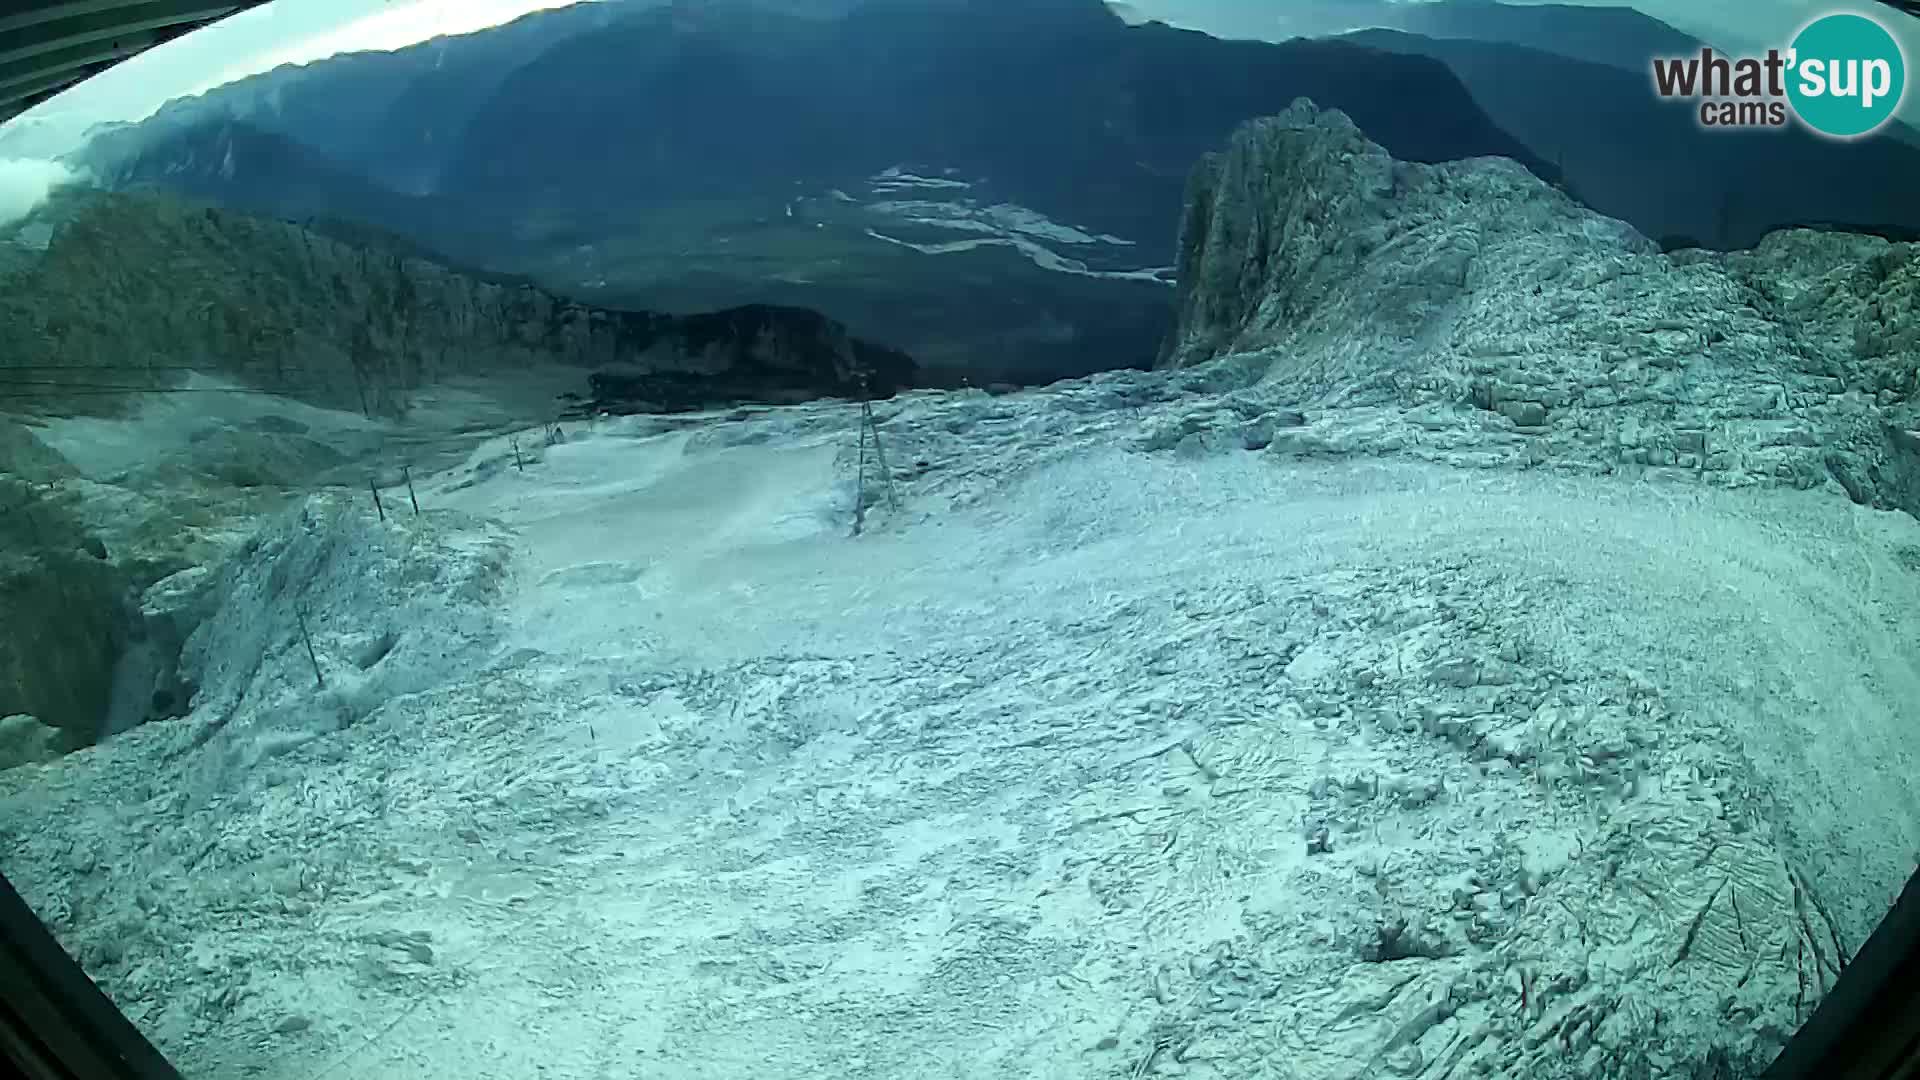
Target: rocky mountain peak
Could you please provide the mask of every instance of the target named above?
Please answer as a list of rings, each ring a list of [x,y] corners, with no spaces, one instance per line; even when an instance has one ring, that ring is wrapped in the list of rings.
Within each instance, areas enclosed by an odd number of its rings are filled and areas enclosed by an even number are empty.
[[[1226,359],[1268,395],[1323,410],[1324,429],[1291,433],[1287,440],[1305,447],[1429,451],[1593,472],[1652,467],[1724,485],[1836,486],[1858,503],[1920,511],[1920,446],[1908,435],[1920,413],[1920,352],[1915,349],[1912,247],[1868,236],[1799,230],[1776,233],[1753,254],[1665,254],[1626,224],[1590,211],[1511,161],[1487,157],[1432,165],[1395,161],[1342,114],[1301,100],[1279,116],[1250,122],[1192,175],[1180,244],[1177,328],[1163,350],[1163,363],[1179,367]]]

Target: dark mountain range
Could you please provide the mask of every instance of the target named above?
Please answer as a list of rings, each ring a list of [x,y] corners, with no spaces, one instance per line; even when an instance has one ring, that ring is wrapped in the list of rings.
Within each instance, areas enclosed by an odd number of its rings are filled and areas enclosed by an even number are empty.
[[[403,50],[345,53],[307,64],[289,64],[228,84],[202,96],[169,101],[154,117],[136,126],[143,131],[185,133],[237,120],[258,131],[289,138],[389,189],[410,194],[431,193],[450,148],[457,142],[475,108],[489,98],[514,69],[558,42],[605,27],[622,7],[617,3],[595,2],[544,11],[481,32],[437,38]],[[91,159],[115,156],[117,147],[91,150]]]
[[[835,19],[770,11],[760,4],[583,5],[523,18],[498,29],[386,53],[353,54],[242,81],[97,138],[81,159],[115,186],[149,184],[238,206],[302,217],[328,212],[312,198],[337,188],[333,213],[419,234],[441,218],[412,201],[379,198],[368,187],[433,194],[497,217],[560,206],[568,209],[852,184],[896,164],[918,164],[992,180],[1000,197],[1168,252],[1187,168],[1241,122],[1305,96],[1343,110],[1402,158],[1421,161],[1500,153],[1551,170],[1492,124],[1438,64],[1323,42],[1231,43],[1159,25],[1128,27],[1097,0],[1049,0],[1012,7],[976,0],[880,0]],[[270,147],[268,133],[301,145]]]
[[[558,45],[516,70],[474,119],[444,173],[442,192],[511,207],[558,201],[573,205],[852,184],[896,164],[990,179],[998,196],[1057,218],[1126,237],[1165,257],[1188,168],[1242,122],[1304,96],[1348,112],[1369,133],[1413,161],[1502,153],[1548,169],[1493,126],[1441,66],[1333,43],[1293,42],[1277,45],[1223,41],[1158,25],[1129,28],[1096,0],[1018,4],[871,2],[839,20],[799,20],[682,5],[654,10]]]
[[[1349,41],[1438,60],[1459,76],[1497,124],[1564,171],[1571,189],[1590,206],[1670,245],[1748,248],[1768,231],[1797,224],[1821,223],[1898,238],[1920,227],[1920,205],[1909,194],[1920,186],[1920,149],[1895,138],[1880,136],[1849,143],[1828,140],[1798,128],[1735,131],[1702,129],[1688,105],[1660,100],[1651,93],[1645,74],[1508,44],[1431,38],[1382,29],[1348,35]]]
[[[1376,0],[1353,4],[1357,25],[1371,24],[1435,38],[1504,43],[1644,75],[1652,57],[1696,54],[1703,43],[1697,38],[1628,6],[1499,3],[1492,0],[1451,0],[1445,3],[1396,3]]]
[[[1701,44],[1686,33],[1630,7],[1592,4],[1502,3],[1495,0],[1444,0],[1440,2],[1407,2],[1403,0],[1289,0],[1262,4],[1243,0],[1140,0],[1108,5],[1130,23],[1140,24],[1164,17],[1223,38],[1271,41],[1295,37],[1324,38],[1371,28],[1387,28],[1429,36],[1513,44],[1631,70],[1645,70],[1649,57],[1695,53]]]
[[[598,3],[529,16],[497,30],[277,71],[169,107],[145,123],[101,132],[76,161],[116,188],[152,188],[330,229],[375,226],[461,264],[526,277],[595,303],[689,312],[757,303],[817,308],[940,369],[1021,382],[1150,362],[1168,317],[1165,280],[1191,165],[1245,120],[1281,109],[1300,96],[1343,110],[1398,157],[1419,162],[1504,154],[1551,179],[1552,167],[1494,124],[1440,61],[1349,42],[1229,42],[1156,24],[1130,27],[1098,0],[869,0],[741,0],[729,3]]]
[[[213,114],[186,124],[171,116],[165,126],[123,125],[94,135],[85,159],[94,178],[113,190],[157,189],[169,194],[292,220],[328,215],[371,222],[418,221],[433,210],[429,200],[404,195],[331,158],[304,143],[231,116]]]

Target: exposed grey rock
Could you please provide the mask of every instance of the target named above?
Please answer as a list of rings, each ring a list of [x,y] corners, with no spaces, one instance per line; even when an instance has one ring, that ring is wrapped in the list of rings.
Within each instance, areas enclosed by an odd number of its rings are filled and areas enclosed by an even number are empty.
[[[43,723],[92,741],[106,714],[115,663],[124,634],[127,583],[121,570],[91,553],[86,531],[54,501],[40,497],[30,486],[0,473],[0,613],[0,715],[30,714]]]
[[[26,764],[36,764],[52,760],[74,748],[78,741],[69,733],[42,723],[32,716],[22,714],[0,717],[0,771]]]
[[[145,590],[136,608],[128,613],[124,642],[114,661],[112,692],[102,724],[103,734],[114,734],[151,720],[175,718],[186,713],[197,688],[178,669],[185,640],[214,611],[213,573],[205,566],[196,566],[167,576]]]
[[[1321,111],[1302,99],[1278,117],[1252,122],[1193,173],[1181,245],[1179,327],[1162,352],[1166,366],[1210,364],[1237,373],[1272,401],[1314,406],[1315,423],[1269,445],[1270,453],[1401,454],[1467,465],[1513,465],[1593,472],[1651,468],[1717,485],[1829,486],[1860,503],[1920,512],[1920,414],[1920,275],[1909,245],[1847,234],[1801,230],[1772,234],[1755,252],[1721,256],[1696,251],[1667,256],[1622,222],[1598,216],[1508,160],[1483,159],[1435,165],[1397,163],[1337,111]]]
[[[104,717],[106,696],[119,646],[126,584],[122,572],[109,563],[107,546],[52,496],[52,485],[75,476],[78,471],[23,424],[0,417],[0,613],[0,716],[11,714],[0,733],[0,768],[47,758],[93,740]]]
[[[49,483],[77,475],[77,470],[58,453],[44,444],[35,434],[33,429],[11,418],[0,416],[0,474],[11,474],[30,483]]]

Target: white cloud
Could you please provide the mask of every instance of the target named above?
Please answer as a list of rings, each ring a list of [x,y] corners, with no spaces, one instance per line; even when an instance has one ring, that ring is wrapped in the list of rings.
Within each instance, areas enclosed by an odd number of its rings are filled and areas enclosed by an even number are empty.
[[[56,162],[32,159],[0,158],[0,226],[8,225],[26,216],[45,199],[52,190],[65,184],[79,181],[84,177]]]

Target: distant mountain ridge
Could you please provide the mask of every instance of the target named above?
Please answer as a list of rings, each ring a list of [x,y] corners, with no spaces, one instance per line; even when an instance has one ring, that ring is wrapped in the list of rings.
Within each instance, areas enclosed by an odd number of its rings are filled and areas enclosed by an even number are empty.
[[[1702,129],[1688,104],[1660,100],[1650,91],[1645,71],[1629,71],[1508,43],[1435,39],[1393,30],[1368,30],[1345,37],[1355,43],[1436,59],[1455,72],[1498,124],[1562,170],[1573,191],[1596,210],[1632,223],[1643,233],[1670,246],[1751,247],[1771,230],[1818,223],[1902,240],[1920,227],[1920,203],[1910,194],[1920,187],[1920,148],[1886,135],[1853,142],[1831,141],[1796,127],[1742,132]]]
[[[175,195],[292,220],[318,216],[343,216],[370,221],[416,220],[429,210],[425,200],[387,188],[303,142],[230,115],[216,114],[184,121],[167,116],[159,138],[148,125],[125,125],[97,134],[84,161],[93,177],[112,190],[156,189]],[[253,177],[271,177],[271,186],[247,182]]]
[[[735,0],[727,3],[593,4],[525,17],[495,31],[276,71],[167,108],[148,122],[103,132],[74,160],[117,189],[155,189],[291,220],[385,230],[459,264],[536,278],[543,286],[609,304],[688,312],[759,302],[818,308],[865,333],[950,365],[992,364],[991,379],[1023,381],[1150,362],[1169,313],[1153,271],[1170,265],[1186,178],[1193,163],[1242,123],[1304,97],[1341,109],[1401,158],[1417,161],[1504,155],[1551,179],[1553,166],[1497,127],[1441,62],[1345,42],[1233,43],[1159,25],[1130,27],[1100,0]],[[984,248],[967,238],[1000,205],[1059,224]],[[932,179],[909,192],[871,181],[893,170]],[[839,213],[833,192],[866,192]]]
[[[668,198],[784,182],[839,185],[901,163],[989,178],[1003,198],[1140,244],[1149,261],[1165,261],[1185,173],[1195,159],[1244,120],[1303,96],[1336,101],[1400,153],[1419,161],[1485,153],[1510,154],[1545,172],[1549,167],[1491,125],[1444,69],[1324,43],[1246,45],[1159,27],[1129,28],[1096,0],[1051,0],[1018,8],[969,0],[933,5],[920,1],[867,3],[840,20],[807,22],[708,12],[696,20],[666,9],[630,18],[598,34],[573,38],[519,69],[475,116],[470,135],[447,167],[445,193],[493,201],[542,197],[582,205],[640,197]]]
[[[1099,0],[1039,0],[1014,7],[978,0],[876,0],[834,18],[768,9],[765,3],[640,5],[588,4],[523,18],[500,29],[383,54],[357,54],[248,79],[96,139],[79,158],[116,186],[147,184],[266,211],[297,171],[350,173],[394,193],[429,194],[509,214],[559,200],[573,206],[805,183],[845,183],[897,164],[932,164],[990,178],[1012,200],[1168,252],[1187,167],[1241,122],[1305,95],[1338,106],[1409,161],[1503,153],[1549,175],[1551,167],[1493,126],[1443,68],[1426,60],[1365,52],[1341,43],[1229,43],[1161,26],[1129,28]],[[275,133],[305,145],[329,164],[295,153],[255,158],[255,170],[213,168],[213,145],[222,131]],[[381,201],[335,174],[345,212],[405,230],[418,228],[419,206]],[[352,124],[331,123],[345,101]]]
[[[288,64],[227,84],[201,96],[173,99],[140,124],[102,124],[92,137],[110,139],[106,147],[84,148],[75,157],[90,163],[116,158],[127,152],[124,131],[185,133],[200,127],[238,120],[259,131],[293,139],[340,167],[351,167],[366,179],[400,193],[430,194],[447,147],[457,141],[474,108],[518,67],[564,39],[606,27],[624,6],[612,0],[601,0],[536,12],[483,31],[437,38],[395,51],[348,52],[305,64]]]
[[[1400,158],[1428,161],[1486,151],[1514,156],[1545,177],[1567,161],[1574,191],[1654,237],[1721,247],[1748,245],[1771,228],[1822,221],[1898,236],[1920,225],[1920,210],[1863,177],[1920,175],[1920,160],[1888,136],[1849,148],[1794,132],[1713,138],[1644,91],[1646,56],[1695,52],[1701,41],[1630,8],[1461,0],[1437,5],[1349,0],[1337,8],[1344,18],[1396,27],[1345,35],[1341,41],[1441,62],[1470,92],[1399,119],[1332,75],[1341,65],[1316,42],[1218,42],[1156,24],[1129,27],[1113,3],[1053,0],[1010,7],[982,0],[606,0],[536,13],[487,31],[279,69],[167,107],[150,121],[103,133],[79,160],[116,187],[153,187],[281,217],[356,220],[399,232],[472,263],[504,241],[500,220],[564,206],[575,211],[787,184],[827,188],[898,163],[946,165],[993,179],[997,195],[1140,243],[1143,265],[1164,263],[1179,176],[1236,123],[1303,96],[1344,110]],[[1422,98],[1439,85],[1376,56],[1343,65],[1397,82]],[[968,96],[956,91],[981,69],[1009,76]],[[232,132],[236,169],[218,174],[220,132]],[[1469,129],[1483,111],[1516,146]]]
[[[1449,0],[1445,3],[1395,3],[1386,0],[1354,4],[1356,10],[1373,9],[1380,25],[1427,37],[1504,43],[1631,72],[1646,73],[1651,57],[1696,54],[1702,41],[1630,6],[1579,4],[1514,4],[1488,0]]]

